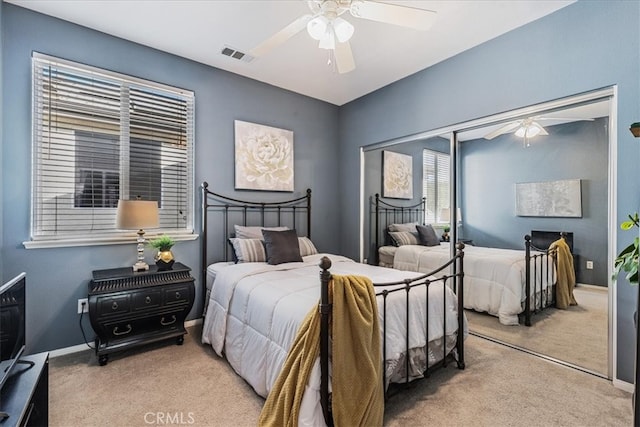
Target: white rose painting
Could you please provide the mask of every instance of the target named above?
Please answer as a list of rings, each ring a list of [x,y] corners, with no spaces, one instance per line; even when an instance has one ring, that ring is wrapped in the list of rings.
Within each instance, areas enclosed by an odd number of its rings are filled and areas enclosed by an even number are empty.
[[[235,189],[263,190],[272,191],[294,191],[294,170],[293,135],[292,131],[241,121],[235,120]]]
[[[413,160],[411,156],[388,151],[383,151],[383,196],[391,198],[413,199],[412,159]]]

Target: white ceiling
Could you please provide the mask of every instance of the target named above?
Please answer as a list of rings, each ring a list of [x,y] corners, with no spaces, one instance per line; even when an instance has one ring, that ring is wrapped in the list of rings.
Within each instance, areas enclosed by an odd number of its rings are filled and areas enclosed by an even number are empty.
[[[334,73],[327,64],[327,51],[318,48],[316,43],[304,30],[266,55],[247,63],[219,54],[225,45],[241,51],[247,52],[300,16],[309,13],[307,2],[302,0],[277,1],[273,0],[90,0],[3,0],[11,3],[206,64],[337,105],[341,105],[437,63],[568,5],[576,0],[421,0],[384,2],[437,11],[436,21],[430,30],[424,32],[352,17],[349,13],[342,15],[356,27],[350,42],[357,69],[347,74]]]

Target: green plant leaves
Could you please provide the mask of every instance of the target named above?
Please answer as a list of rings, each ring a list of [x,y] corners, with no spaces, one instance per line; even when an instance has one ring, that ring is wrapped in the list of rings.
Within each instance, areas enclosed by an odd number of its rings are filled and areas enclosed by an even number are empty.
[[[638,274],[639,252],[640,237],[636,236],[632,244],[623,249],[618,255],[614,261],[614,271],[612,279],[616,280],[618,275],[623,272],[627,273],[625,277],[631,285],[638,285]],[[629,230],[635,227],[640,227],[639,222],[638,214],[637,212],[632,215],[629,215],[629,221],[622,222],[620,226],[622,230]]]
[[[171,248],[175,243],[175,242],[171,237],[166,235],[163,235],[159,237],[150,241],[149,240],[149,245],[159,250],[160,251],[166,251],[171,249]]]

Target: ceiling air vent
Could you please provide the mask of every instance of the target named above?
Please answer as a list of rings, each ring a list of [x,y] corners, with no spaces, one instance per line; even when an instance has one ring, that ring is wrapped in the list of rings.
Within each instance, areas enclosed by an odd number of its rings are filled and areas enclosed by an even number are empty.
[[[254,57],[250,55],[228,46],[224,46],[221,51],[221,54],[230,57],[234,59],[240,60],[244,62],[251,62],[254,58]]]

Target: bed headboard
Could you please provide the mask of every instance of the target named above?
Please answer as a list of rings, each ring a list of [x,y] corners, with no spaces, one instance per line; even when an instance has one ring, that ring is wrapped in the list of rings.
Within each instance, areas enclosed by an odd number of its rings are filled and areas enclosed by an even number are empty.
[[[370,243],[376,245],[371,249],[374,253],[372,254],[376,265],[378,264],[378,248],[385,244],[387,227],[391,224],[398,223],[416,222],[422,224],[424,223],[426,199],[422,198],[418,203],[408,202],[413,204],[399,205],[390,203],[384,200],[378,193],[370,197],[370,222],[369,226],[370,230]]]
[[[299,236],[311,237],[311,190],[307,189],[305,195],[291,199],[283,200],[249,201],[236,199],[218,194],[209,190],[207,182],[203,182],[201,186],[202,194],[202,269],[206,278],[206,270],[210,260],[219,261],[230,261],[231,247],[228,243],[228,239],[234,235],[234,225],[271,227],[276,226],[286,226],[296,230]]]

